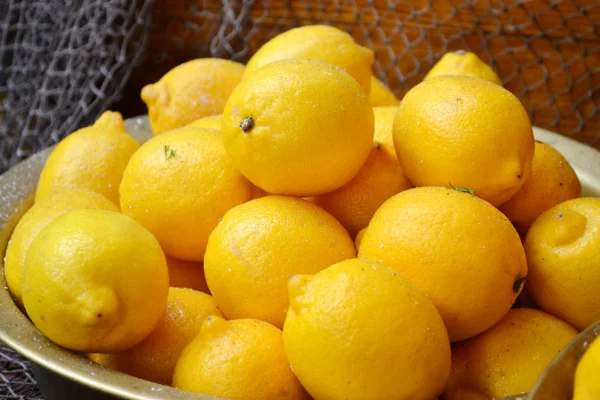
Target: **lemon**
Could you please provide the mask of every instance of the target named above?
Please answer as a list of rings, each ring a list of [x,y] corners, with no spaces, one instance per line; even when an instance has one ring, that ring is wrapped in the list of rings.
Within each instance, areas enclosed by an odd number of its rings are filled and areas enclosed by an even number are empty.
[[[180,128],[153,138],[144,144],[132,157],[124,172],[120,188],[122,213],[132,217],[156,236],[167,255],[174,258],[191,261],[202,261],[209,235],[216,226],[220,218],[231,208],[250,199],[251,189],[250,184],[236,169],[225,151],[221,134],[213,130],[198,128]]]
[[[534,138],[528,115],[520,102],[512,93],[498,85],[476,78],[461,76],[440,76],[425,81],[411,89],[403,99],[395,119],[393,128],[396,153],[408,178],[416,186],[447,186],[466,187],[475,191],[476,195],[496,206],[503,204],[518,191],[529,176],[534,150]]]
[[[217,308],[211,296],[189,289],[176,288],[170,287],[166,310],[154,329],[143,341],[128,350],[114,354],[101,354],[95,353],[87,355],[91,360],[115,370],[158,383],[170,385],[177,360],[184,349],[196,336],[206,318],[210,316],[221,316],[221,312]]]
[[[399,101],[387,86],[380,80],[374,76],[371,76],[370,91],[370,102],[373,107],[386,106],[397,106],[399,103]]]
[[[390,198],[378,209],[369,224],[360,244],[359,258],[389,266],[399,272],[427,294],[439,311],[445,323],[452,341],[460,341],[481,333],[499,321],[512,306],[523,287],[527,269],[525,253],[518,234],[508,219],[492,205],[473,195],[442,187],[423,187],[405,191]]]
[[[535,220],[545,211],[565,201],[581,197],[581,185],[575,172],[566,159],[555,149],[546,143],[536,142],[530,176],[518,192],[499,208],[509,218],[520,234],[524,235]]]
[[[86,209],[73,211],[55,218],[35,238],[26,256],[23,283],[23,300],[27,313],[38,329],[51,340],[62,346],[75,351],[108,353],[122,351],[132,347],[144,339],[154,328],[165,311],[168,292],[168,273],[164,255],[155,237],[129,217],[110,211]]]
[[[119,113],[107,111],[91,126],[79,130],[68,136],[59,143],[48,157],[40,176],[34,201],[38,202],[49,196],[63,191],[79,189],[88,189],[99,193],[103,195],[114,203],[119,205],[119,185],[123,172],[131,155],[139,148],[139,144],[130,136],[126,133],[123,120]]]
[[[482,399],[502,398],[531,391],[536,382],[548,365],[576,336],[577,332],[572,326],[557,318],[538,310],[522,308],[512,310],[497,324],[480,335],[455,345],[452,351],[452,370],[448,384],[441,399],[447,400]]]
[[[597,267],[600,262],[600,198],[580,198],[564,202],[543,213],[532,225],[525,239],[525,247],[530,274],[527,285],[533,298],[540,308],[566,321],[579,330],[583,330],[600,319],[600,308],[596,305],[600,304],[600,272]]]
[[[218,317],[208,317],[204,323],[199,334],[184,350],[177,363],[172,384],[179,389],[236,400],[247,400],[294,399],[301,400],[309,398],[290,368],[284,350],[281,331],[268,323],[262,321],[247,319],[228,321]]]
[[[6,250],[4,262],[4,271],[8,287],[15,301],[22,306],[22,281],[25,258],[31,244],[41,230],[58,216],[76,209],[100,209],[118,212],[118,208],[105,197],[98,193],[87,190],[69,190],[46,198],[35,204],[27,211],[19,221],[12,234]]]
[[[354,237],[362,229],[366,227],[377,209],[389,198],[402,191],[411,188],[411,184],[405,176],[397,159],[393,148],[376,142],[366,162],[356,176],[347,184],[332,192],[315,197],[314,203],[323,208],[334,216],[348,231]]]
[[[157,135],[173,129],[182,127],[201,118],[222,113],[225,103],[241,79],[244,71],[244,66],[236,62],[215,58],[202,58],[186,62],[172,69],[157,82],[146,86],[142,89],[141,98],[147,105],[149,118],[153,133]]]
[[[393,126],[395,117],[398,111],[398,106],[383,106],[381,107],[373,107],[374,115],[374,122],[375,126],[374,131],[374,141],[387,145],[394,146],[393,139]]]
[[[492,69],[492,68],[477,57],[474,53],[462,51],[447,52],[433,67],[424,78],[426,80],[434,77],[446,75],[453,75],[468,76],[488,81],[500,85],[502,84],[501,80]]]
[[[399,274],[386,267],[352,259],[334,265],[314,275],[297,275],[291,278],[288,285],[290,302],[283,334],[285,348],[290,364],[302,384],[315,399],[341,400],[364,399],[432,399],[443,391],[450,369],[450,343],[441,317],[427,297]]]
[[[355,238],[355,247],[357,251],[358,252],[365,234],[366,232],[367,227],[365,227],[358,232]]]
[[[215,115],[201,118],[185,126],[188,127],[201,128],[206,128],[215,130],[220,131],[221,129],[222,114],[217,114],[219,115]]]
[[[223,116],[222,129],[226,149],[241,173],[257,186],[270,193],[304,197],[329,192],[346,184],[356,175],[366,160],[371,149],[373,138],[373,112],[367,97],[353,78],[338,67],[321,61],[301,59],[283,61],[272,63],[256,71],[243,80],[228,100]]]
[[[288,305],[287,292],[287,280],[291,275],[315,273],[335,263],[355,256],[355,249],[351,238],[338,221],[322,209],[305,200],[280,196],[267,196],[236,207],[229,211],[210,236],[207,248],[204,267],[208,285],[219,307],[228,318],[254,318],[269,322],[281,328]]]
[[[371,50],[357,44],[349,34],[334,27],[322,25],[312,25],[295,28],[278,35],[266,43],[252,56],[247,65],[244,76],[246,77],[252,74],[258,69],[270,63],[288,59],[310,59],[323,61],[337,66],[344,70],[359,82],[367,94],[370,90],[371,78],[371,67],[374,60],[374,56]]]
[[[597,338],[587,350],[577,366],[575,377],[575,382],[573,400],[592,400],[600,398],[600,384],[598,380],[598,371],[600,371],[600,340]]]

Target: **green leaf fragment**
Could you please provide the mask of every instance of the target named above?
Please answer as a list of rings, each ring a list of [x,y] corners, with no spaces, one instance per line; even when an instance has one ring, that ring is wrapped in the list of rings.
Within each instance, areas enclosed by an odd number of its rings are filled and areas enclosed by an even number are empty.
[[[163,145],[163,149],[165,157],[165,160],[168,160],[176,156],[176,149],[171,148],[170,145]]]
[[[453,183],[449,183],[450,188],[459,192],[467,193],[471,195],[475,195],[475,190],[472,189],[467,187],[457,187],[453,185],[451,184]]]

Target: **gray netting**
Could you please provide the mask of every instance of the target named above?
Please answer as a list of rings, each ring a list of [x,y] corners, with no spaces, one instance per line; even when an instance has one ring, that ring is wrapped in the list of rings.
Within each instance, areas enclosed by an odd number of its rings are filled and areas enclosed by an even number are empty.
[[[145,46],[150,16],[151,0],[63,0],[39,1],[0,0],[0,136],[0,171],[34,152],[55,142],[71,131],[90,123],[112,102],[116,99],[135,65],[139,61]]]
[[[37,387],[35,379],[32,372],[30,363],[9,349],[0,348],[0,399],[21,400],[42,400],[41,395]]]

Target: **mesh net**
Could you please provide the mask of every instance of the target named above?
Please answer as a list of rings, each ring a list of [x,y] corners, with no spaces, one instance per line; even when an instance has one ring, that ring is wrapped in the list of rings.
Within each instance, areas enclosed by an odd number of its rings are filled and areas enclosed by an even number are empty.
[[[521,99],[536,126],[548,128],[600,148],[600,30],[600,1],[596,0],[361,0],[286,0],[223,1],[205,0],[156,1],[147,64],[143,71],[154,70],[156,78],[177,63],[196,57],[209,55],[245,61],[268,39],[292,27],[309,24],[330,24],[351,33],[358,42],[372,48],[376,55],[375,74],[387,83],[400,98],[420,81],[431,67],[445,52],[462,49],[472,51],[495,68],[505,86]]]
[[[141,85],[157,80],[174,65],[193,58],[211,56],[246,61],[265,41],[290,28],[310,24],[330,24],[346,31],[374,50],[376,57],[374,72],[400,97],[420,81],[433,64],[447,51],[462,49],[472,51],[495,68],[506,87],[521,99],[535,125],[548,128],[600,148],[600,0],[327,0],[155,0],[151,11],[152,0],[58,0],[34,1],[0,0],[0,172],[37,150],[56,142],[75,129],[89,124],[122,95],[122,101],[113,106],[131,116],[147,112],[138,98]],[[0,347],[0,398],[38,398],[28,363]],[[147,56],[142,65],[135,69],[145,49]],[[122,90],[131,74],[130,84]]]
[[[0,171],[34,152],[55,142],[65,135],[81,126],[91,123],[108,104],[115,100],[134,66],[139,60],[144,49],[150,13],[151,0],[72,0],[34,1],[0,0],[0,136]]]
[[[0,399],[21,400],[43,400],[38,389],[32,372],[30,363],[9,349],[0,348]]]

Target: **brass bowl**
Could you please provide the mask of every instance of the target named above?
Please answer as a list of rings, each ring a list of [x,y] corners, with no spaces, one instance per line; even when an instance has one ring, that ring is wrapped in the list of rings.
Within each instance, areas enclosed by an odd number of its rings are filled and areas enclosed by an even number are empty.
[[[0,276],[0,285],[4,290],[0,289],[0,340],[33,362],[40,387],[46,400],[86,399],[86,400],[119,398],[141,400],[218,399],[211,396],[189,393],[122,374],[95,364],[80,354],[72,352],[54,344],[41,334],[13,302],[7,289],[3,272]],[[14,167],[0,177],[0,254],[4,254],[10,236],[18,220],[33,203],[33,197],[40,172],[51,149],[46,149]],[[536,139],[550,144],[560,151],[574,167],[584,188],[584,196],[600,196],[600,153],[592,148],[562,136],[534,127]],[[152,136],[147,117],[138,117],[126,121],[126,127],[129,133],[139,141],[143,142]],[[537,393],[546,393],[543,378],[530,395],[527,400],[566,400],[566,397],[539,397]],[[569,346],[579,349],[583,348],[583,343],[574,342]],[[552,365],[563,362],[558,359],[567,359],[565,351]],[[543,377],[553,377],[552,366]],[[572,386],[572,376],[564,383]],[[576,350],[573,354],[580,355]]]

